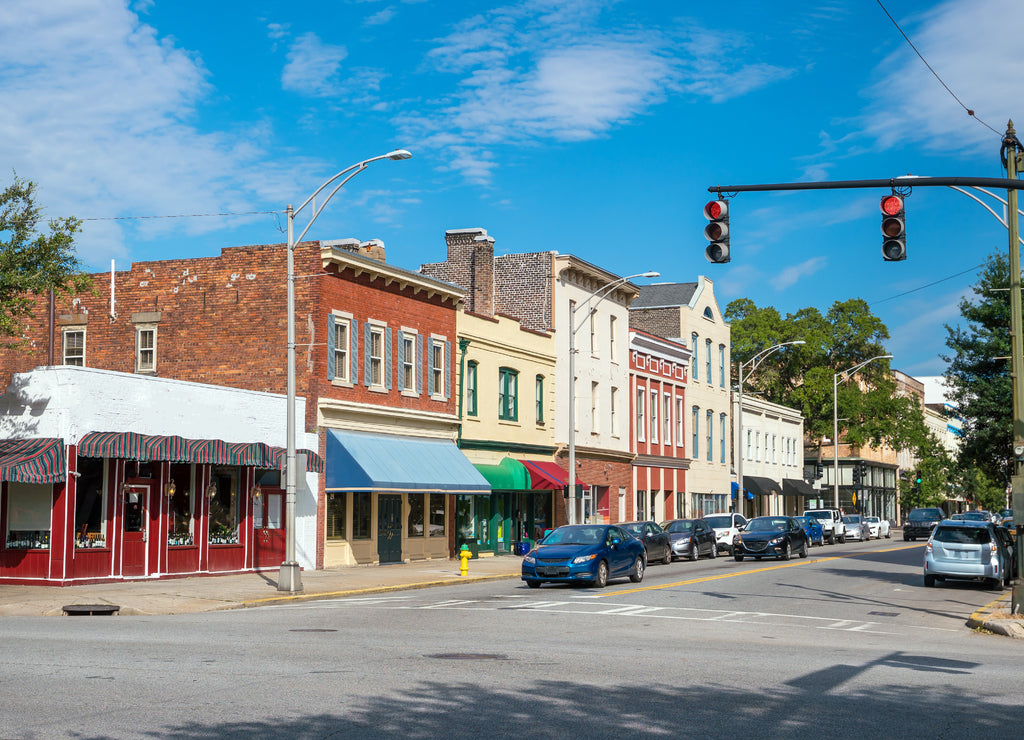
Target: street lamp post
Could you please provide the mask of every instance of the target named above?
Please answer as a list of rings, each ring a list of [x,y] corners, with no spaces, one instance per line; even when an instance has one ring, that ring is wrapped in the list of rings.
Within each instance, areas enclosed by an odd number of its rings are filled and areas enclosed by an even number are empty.
[[[295,210],[290,203],[286,208],[287,226],[287,397],[286,506],[285,559],[280,568],[278,583],[278,591],[296,592],[302,591],[301,570],[296,559],[295,520],[296,488],[297,473],[296,466],[296,392],[294,252],[295,244],[300,242],[333,196],[350,180],[365,169],[372,162],[383,159],[396,160],[408,159],[412,156],[407,150],[398,149],[383,155],[364,160],[339,172],[325,182],[304,202]],[[294,217],[312,203],[311,219],[296,240],[294,236]],[[318,206],[314,201],[319,194],[345,175]]]
[[[794,340],[777,344],[760,351],[746,362],[739,364],[738,373],[738,393],[737,425],[736,468],[739,488],[737,494],[737,513],[743,514],[745,503],[743,480],[743,394],[744,368],[749,365],[750,369],[747,373],[747,377],[755,371],[758,365],[772,353],[788,345],[805,345],[805,340]]]
[[[883,355],[873,357],[856,365],[848,370],[839,372],[834,374],[833,395],[834,427],[833,446],[834,450],[833,473],[834,508],[840,509],[838,475],[839,471],[838,452],[838,414],[837,393],[839,376],[843,375],[843,382],[847,381],[858,371],[875,360],[886,359],[892,359],[893,355]]]
[[[568,524],[576,524],[575,448],[575,335],[601,302],[616,288],[632,279],[640,277],[647,278],[659,277],[660,273],[653,271],[632,275],[617,279],[599,291],[592,293],[583,305],[587,307],[594,298],[599,299],[589,309],[579,324],[575,324],[575,317],[577,309],[574,304],[570,306],[569,325],[569,406],[568,453],[569,457],[568,490],[571,492],[567,514]]]

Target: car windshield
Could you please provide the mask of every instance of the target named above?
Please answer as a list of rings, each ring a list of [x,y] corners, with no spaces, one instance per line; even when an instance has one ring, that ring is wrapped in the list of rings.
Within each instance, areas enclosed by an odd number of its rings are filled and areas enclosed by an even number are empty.
[[[926,520],[941,519],[943,518],[943,514],[941,510],[936,508],[930,508],[926,509],[918,509],[912,510],[909,514],[908,519],[913,520]]]
[[[634,535],[639,535],[643,533],[644,527],[643,523],[634,523],[632,524],[623,524],[619,525],[621,528]]]
[[[991,538],[988,529],[980,527],[944,527],[940,526],[935,531],[933,535],[933,541],[954,544],[976,544],[981,545],[991,543]]]
[[[963,519],[970,521],[986,521],[989,519],[989,515],[985,512],[973,511],[971,512],[967,512],[963,514]]]
[[[878,517],[868,517],[867,516],[866,521],[870,523],[879,523],[879,520],[880,521]]]
[[[767,517],[759,517],[751,520],[747,525],[745,532],[761,532],[784,531],[787,527],[786,520],[781,518]]]
[[[705,517],[705,521],[713,528],[729,528],[733,526],[732,521],[732,517],[728,515],[719,515],[715,516],[711,516]]]
[[[604,527],[574,526],[565,526],[557,529],[546,537],[541,544],[546,545],[591,545],[601,543],[604,538]]]
[[[851,515],[843,517],[843,522],[847,524],[859,524],[861,521],[859,515]]]
[[[667,525],[661,525],[670,533],[685,533],[692,532],[695,524],[691,521],[683,520],[669,522]]]
[[[810,511],[812,512],[807,512],[806,516],[813,517],[820,520],[831,519],[832,515],[831,512],[825,511]]]

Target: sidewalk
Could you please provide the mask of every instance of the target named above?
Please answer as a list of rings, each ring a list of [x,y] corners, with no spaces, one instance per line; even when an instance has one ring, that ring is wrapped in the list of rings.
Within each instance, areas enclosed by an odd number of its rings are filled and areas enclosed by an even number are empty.
[[[0,585],[0,616],[63,616],[63,605],[110,604],[119,606],[121,616],[190,613],[268,605],[380,592],[499,579],[519,578],[521,571],[521,558],[509,555],[470,560],[468,576],[459,577],[459,560],[436,560],[378,566],[359,566],[302,572],[301,578],[304,590],[296,595],[277,591],[277,571],[231,575],[123,582],[61,587]]]

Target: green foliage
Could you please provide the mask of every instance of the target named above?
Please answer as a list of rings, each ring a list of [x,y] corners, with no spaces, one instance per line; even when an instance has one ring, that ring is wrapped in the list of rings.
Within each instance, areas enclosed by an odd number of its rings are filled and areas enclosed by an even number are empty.
[[[917,507],[939,507],[950,497],[950,474],[952,462],[940,447],[933,455],[922,455],[917,468],[911,473],[909,482],[901,483],[901,504],[907,510]],[[915,482],[919,479],[920,483]]]
[[[74,235],[80,230],[81,222],[73,216],[49,221],[49,234],[36,233],[43,215],[36,203],[36,185],[15,175],[13,183],[0,193],[0,344],[13,347],[17,342],[7,341],[22,335],[25,320],[31,316],[33,297],[53,290],[59,294],[86,290],[90,283],[89,277],[83,273],[74,251]]]
[[[991,479],[978,467],[970,466],[959,472],[957,479],[961,488],[962,495],[970,501],[972,507],[993,511],[999,511],[1006,505],[1005,486]]]
[[[960,303],[961,323],[956,326],[945,325],[947,334],[946,345],[952,352],[942,358],[948,363],[946,377],[950,398],[963,422],[963,434],[959,455],[959,468],[965,473],[975,467],[996,487],[1006,487],[1012,471],[1009,464],[1013,442],[1012,427],[1013,421],[1011,363],[1004,358],[1011,354],[1008,257],[1004,254],[995,253],[990,255],[973,288],[974,299],[963,298]]]

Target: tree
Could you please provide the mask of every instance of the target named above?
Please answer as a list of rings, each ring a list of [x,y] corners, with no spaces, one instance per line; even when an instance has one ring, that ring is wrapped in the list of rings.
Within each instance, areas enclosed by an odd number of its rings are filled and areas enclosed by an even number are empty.
[[[18,344],[16,338],[22,334],[25,319],[31,317],[34,298],[53,290],[59,294],[82,291],[88,288],[91,279],[82,270],[74,251],[74,235],[80,230],[81,222],[75,217],[66,217],[49,221],[49,234],[38,234],[37,229],[42,218],[42,210],[36,203],[36,184],[14,176],[14,182],[0,193],[0,345],[10,347]]]
[[[959,307],[963,323],[956,326],[944,325],[947,332],[946,346],[953,352],[943,358],[947,363],[946,379],[950,400],[962,420],[963,432],[957,464],[963,474],[975,468],[984,477],[973,480],[985,480],[998,488],[1005,488],[1010,479],[1013,440],[1011,419],[1013,414],[1011,364],[1006,358],[1011,352],[1008,256],[995,253],[989,256],[972,290],[976,298],[962,298]]]

